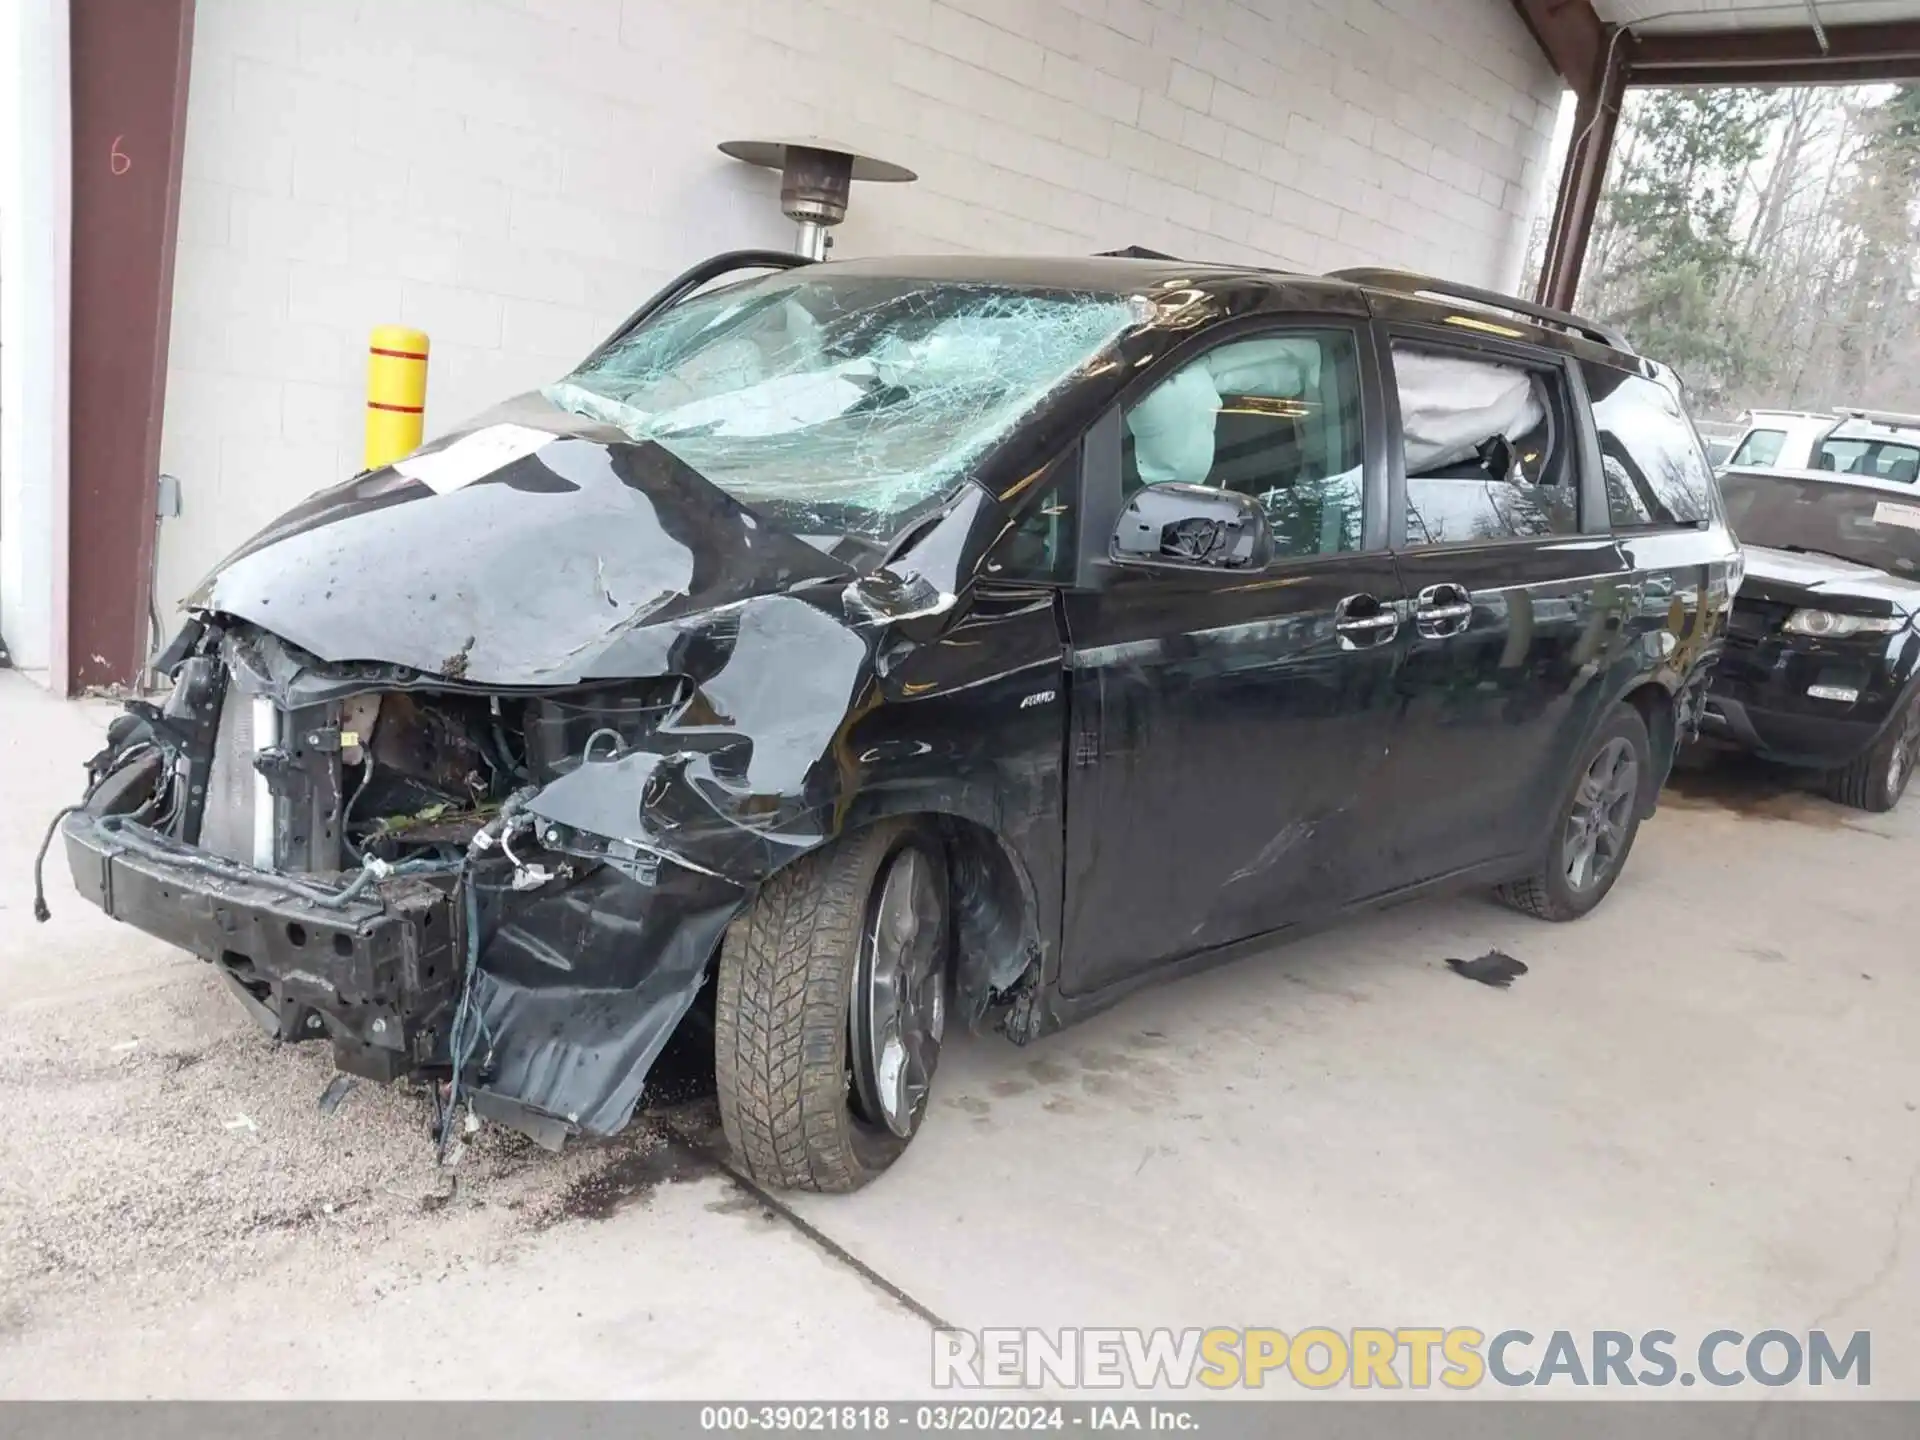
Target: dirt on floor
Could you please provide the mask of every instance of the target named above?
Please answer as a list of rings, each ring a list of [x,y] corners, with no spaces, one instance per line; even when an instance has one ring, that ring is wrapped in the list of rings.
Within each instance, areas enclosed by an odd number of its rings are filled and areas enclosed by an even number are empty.
[[[467,1263],[569,1214],[603,1210],[665,1140],[652,1127],[639,1127],[610,1146],[575,1148],[558,1157],[495,1125],[458,1141],[451,1165],[440,1166],[431,1136],[433,1104],[429,1091],[337,1078],[325,1044],[282,1046],[256,1031],[207,966],[184,964],[118,1014],[92,1003],[39,1006],[31,1024],[11,1026],[14,1042],[0,1056],[0,1105],[14,1120],[0,1132],[0,1290],[14,1311],[107,1279],[132,1290],[185,1297],[256,1271],[272,1253],[299,1247],[319,1283],[350,1273],[352,1260],[405,1229],[422,1241],[420,1270]],[[457,1241],[443,1248],[432,1237],[456,1233]]]

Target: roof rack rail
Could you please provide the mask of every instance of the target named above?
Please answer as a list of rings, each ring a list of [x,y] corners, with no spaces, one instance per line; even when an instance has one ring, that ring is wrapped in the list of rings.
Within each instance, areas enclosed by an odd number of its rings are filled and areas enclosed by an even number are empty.
[[[1562,328],[1629,354],[1636,353],[1622,332],[1564,311],[1536,304],[1490,290],[1397,269],[1359,267],[1329,272],[1329,279],[1410,295],[1431,294],[1502,310]]]
[[[1911,429],[1920,427],[1920,416],[1898,412],[1851,406],[1841,406],[1833,412],[1836,418],[1859,420],[1889,428]]]

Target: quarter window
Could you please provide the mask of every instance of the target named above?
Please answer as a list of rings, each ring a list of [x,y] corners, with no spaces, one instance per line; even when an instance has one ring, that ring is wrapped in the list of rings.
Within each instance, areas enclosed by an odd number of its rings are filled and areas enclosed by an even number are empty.
[[[1920,450],[1913,446],[1877,440],[1832,438],[1823,442],[1816,453],[1813,469],[1911,484],[1920,472]]]
[[[1676,396],[1660,383],[1605,366],[1588,364],[1585,369],[1600,446],[1610,515],[1614,526],[1689,525],[1711,519],[1713,477],[1693,427]]]
[[[1081,450],[1077,444],[1036,474],[999,497],[1015,507],[1015,515],[991,549],[986,562],[986,573],[1001,579],[1066,584],[1073,579],[1076,553],[1077,509],[1075,502],[1078,490]]]
[[[1764,468],[1776,465],[1786,439],[1786,432],[1782,430],[1756,430],[1750,431],[1742,441],[1730,461],[1731,465]]]
[[[1270,334],[1221,346],[1190,362],[1126,410],[1122,452],[1124,494],[1150,484],[1183,483],[1233,490],[1259,499],[1269,516],[1276,554],[1308,555],[1357,550],[1361,541],[1364,497],[1360,383],[1356,340],[1351,332],[1332,330]]]
[[[1450,544],[1575,532],[1579,527],[1571,426],[1564,382],[1559,372],[1486,356],[1398,342],[1392,352],[1400,406],[1407,489],[1407,545]]]

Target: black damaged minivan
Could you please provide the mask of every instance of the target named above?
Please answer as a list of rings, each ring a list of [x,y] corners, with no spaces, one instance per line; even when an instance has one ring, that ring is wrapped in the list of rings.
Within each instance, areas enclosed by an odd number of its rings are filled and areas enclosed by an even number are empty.
[[[283,1040],[326,1040],[344,1071],[433,1082],[444,1137],[466,1108],[554,1144],[622,1129],[668,1041],[709,1027],[720,1110],[739,1162],[769,1184],[845,1191],[891,1164],[921,1125],[947,1025],[992,1026],[1025,1043],[1157,979],[1223,960],[1356,911],[1446,886],[1484,885],[1544,919],[1578,918],[1614,885],[1680,741],[1694,732],[1741,568],[1705,455],[1668,372],[1576,317],[1394,271],[1310,277],[1158,259],[884,259],[820,264],[744,251],[701,265],[652,300],[572,374],[399,461],[312,496],[232,555],[189,601],[164,705],[130,704],[62,829],[76,886],[109,913],[210,960],[261,1024]]]

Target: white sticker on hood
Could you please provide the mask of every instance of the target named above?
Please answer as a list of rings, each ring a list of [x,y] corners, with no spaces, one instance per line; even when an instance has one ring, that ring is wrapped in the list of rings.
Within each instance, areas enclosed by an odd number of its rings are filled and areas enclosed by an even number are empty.
[[[512,424],[500,424],[478,430],[431,454],[410,456],[393,463],[397,473],[419,480],[440,495],[463,487],[494,472],[560,438],[550,432]]]

